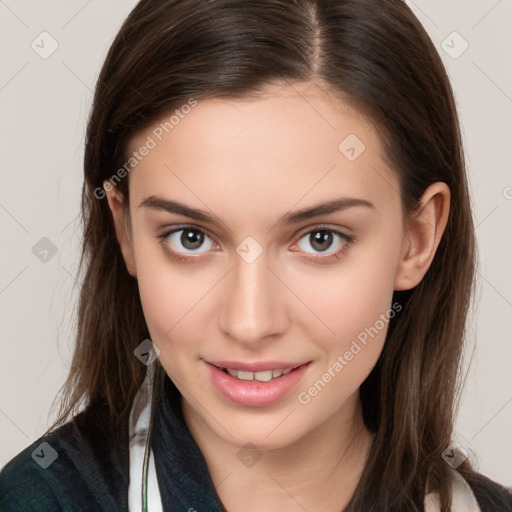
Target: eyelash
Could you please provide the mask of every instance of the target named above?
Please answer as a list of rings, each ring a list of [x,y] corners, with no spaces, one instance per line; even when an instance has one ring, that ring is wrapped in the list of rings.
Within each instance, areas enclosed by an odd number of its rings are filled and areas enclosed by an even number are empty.
[[[305,236],[312,233],[323,231],[337,235],[344,241],[343,246],[338,252],[330,254],[327,256],[312,256],[310,252],[306,258],[318,262],[324,262],[329,261],[333,258],[339,259],[339,256],[347,250],[356,240],[355,235],[348,235],[337,230],[323,225],[318,225],[307,231],[303,232],[295,239],[294,246]],[[213,241],[213,237],[209,235],[207,231],[196,226],[190,225],[182,225],[167,231],[157,236],[164,251],[170,258],[178,262],[191,263],[203,257],[199,256],[185,256],[169,248],[168,244],[165,243],[167,238],[174,233],[185,230],[190,230],[205,235]]]

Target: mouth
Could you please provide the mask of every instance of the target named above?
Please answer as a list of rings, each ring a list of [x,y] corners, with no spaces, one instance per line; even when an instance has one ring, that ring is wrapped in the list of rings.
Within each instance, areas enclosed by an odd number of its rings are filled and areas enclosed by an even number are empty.
[[[205,362],[209,372],[212,384],[228,400],[239,405],[253,407],[269,405],[285,397],[297,386],[310,366],[311,361],[303,363],[291,362],[284,363],[276,362],[253,363],[225,362]]]

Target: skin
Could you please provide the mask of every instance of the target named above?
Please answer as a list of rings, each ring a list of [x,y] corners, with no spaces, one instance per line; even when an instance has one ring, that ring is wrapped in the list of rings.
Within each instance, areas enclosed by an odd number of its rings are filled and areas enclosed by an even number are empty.
[[[387,323],[308,404],[299,403],[298,394],[309,389],[350,347],[353,341],[392,307],[392,291],[410,289],[420,282],[432,261],[448,217],[450,192],[445,183],[435,183],[425,191],[419,212],[406,222],[402,215],[397,173],[385,165],[376,128],[367,118],[313,82],[268,87],[265,96],[238,100],[214,99],[200,101],[129,174],[129,210],[116,188],[107,187],[107,197],[128,271],[137,278],[145,317],[154,343],[160,350],[159,361],[184,396],[182,405],[187,425],[203,454],[217,491],[227,510],[339,511],[350,500],[361,474],[373,438],[362,421],[359,387],[378,359],[385,340]],[[229,402],[212,384],[205,360],[312,362],[298,385],[280,401],[263,407],[246,407]],[[283,215],[342,197],[365,199],[374,207],[357,206],[287,225],[277,223]],[[191,255],[180,243],[180,235],[163,239],[166,246],[184,255],[187,262],[170,259],[157,236],[185,224],[204,230],[210,238]],[[222,223],[213,224],[139,205],[149,195],[175,200],[218,217]],[[349,245],[334,234],[332,245],[322,252],[311,242],[310,231],[331,228],[356,238]],[[349,161],[337,147],[350,134],[356,134],[366,148],[355,161]],[[235,250],[247,236],[253,237],[264,251],[249,264]],[[131,151],[141,147],[159,122],[132,139]],[[262,457],[250,468],[241,463],[239,452]]]

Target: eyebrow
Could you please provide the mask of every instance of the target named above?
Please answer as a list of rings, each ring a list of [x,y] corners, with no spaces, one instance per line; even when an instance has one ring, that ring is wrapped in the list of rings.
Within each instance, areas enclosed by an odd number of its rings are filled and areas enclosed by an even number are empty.
[[[368,200],[356,198],[340,198],[296,211],[285,214],[276,224],[295,224],[316,217],[346,210],[355,207],[364,207],[370,209],[375,209],[375,205]],[[214,224],[220,224],[225,226],[225,223],[218,217],[204,210],[193,208],[173,200],[168,199],[152,195],[144,199],[138,206],[161,211],[182,215],[198,221]]]

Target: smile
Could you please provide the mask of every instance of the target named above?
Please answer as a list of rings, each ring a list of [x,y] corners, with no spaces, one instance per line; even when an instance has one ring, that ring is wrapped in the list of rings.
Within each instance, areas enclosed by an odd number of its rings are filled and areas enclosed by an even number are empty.
[[[270,362],[249,364],[233,362],[205,362],[212,384],[224,399],[241,406],[252,407],[268,406],[286,397],[299,383],[310,366],[311,361],[304,363],[290,363]]]

